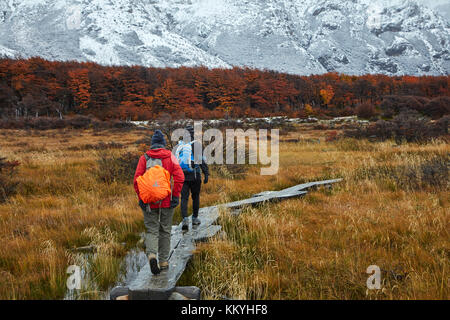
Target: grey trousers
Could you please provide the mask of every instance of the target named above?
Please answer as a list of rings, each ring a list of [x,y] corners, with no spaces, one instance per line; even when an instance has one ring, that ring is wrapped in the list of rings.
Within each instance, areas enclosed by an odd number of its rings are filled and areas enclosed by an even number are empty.
[[[158,254],[159,262],[168,262],[170,251],[170,243],[172,224],[174,209],[166,208],[161,208],[159,209],[153,209],[149,212],[148,210],[142,210],[144,215],[144,223],[146,230],[145,237],[146,255],[154,254]]]

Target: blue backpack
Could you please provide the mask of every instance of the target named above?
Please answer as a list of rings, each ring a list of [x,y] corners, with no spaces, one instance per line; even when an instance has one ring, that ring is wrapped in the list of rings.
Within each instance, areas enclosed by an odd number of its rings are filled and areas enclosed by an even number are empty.
[[[193,172],[197,165],[193,165],[194,163],[194,156],[192,148],[192,144],[196,141],[195,140],[189,143],[185,143],[184,141],[179,141],[178,147],[175,155],[183,171],[189,172]]]

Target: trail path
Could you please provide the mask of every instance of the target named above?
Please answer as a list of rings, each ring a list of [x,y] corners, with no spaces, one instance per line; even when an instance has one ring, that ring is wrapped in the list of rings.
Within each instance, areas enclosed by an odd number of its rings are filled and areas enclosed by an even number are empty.
[[[215,224],[219,216],[219,211],[220,207],[229,208],[233,214],[237,214],[245,206],[252,206],[267,202],[279,201],[291,198],[303,196],[307,194],[307,190],[321,186],[325,186],[329,187],[333,184],[341,181],[343,179],[333,179],[335,180],[316,181],[298,185],[279,191],[268,191],[257,194],[248,199],[223,204],[215,206],[201,208],[199,212],[199,217],[203,223],[197,227],[192,228],[187,232],[182,233],[181,224],[172,228],[171,245],[172,246],[169,261],[169,269],[162,272],[158,275],[153,275],[147,262],[137,273],[137,275],[128,281],[125,286],[114,288],[111,293],[112,298],[119,295],[128,295],[128,299],[133,300],[143,300],[168,299],[175,290],[177,282],[186,268],[187,263],[191,257],[195,248],[195,243],[199,241],[204,241],[218,233],[221,229],[221,226]]]

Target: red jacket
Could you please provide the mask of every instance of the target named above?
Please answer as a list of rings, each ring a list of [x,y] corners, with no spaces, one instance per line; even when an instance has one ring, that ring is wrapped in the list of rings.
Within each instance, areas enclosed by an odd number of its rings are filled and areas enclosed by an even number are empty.
[[[161,159],[162,165],[170,174],[173,179],[172,197],[179,197],[181,192],[182,187],[184,182],[184,174],[176,158],[170,150],[160,148],[158,149],[152,149],[147,151],[146,154],[150,157],[156,159]],[[139,191],[137,182],[137,178],[145,173],[146,169],[146,160],[144,155],[142,155],[139,160],[136,170],[134,178],[134,187],[137,194],[140,200]],[[151,204],[150,207],[153,208],[169,208],[170,206],[171,197],[170,195],[162,201],[161,205],[157,204]]]

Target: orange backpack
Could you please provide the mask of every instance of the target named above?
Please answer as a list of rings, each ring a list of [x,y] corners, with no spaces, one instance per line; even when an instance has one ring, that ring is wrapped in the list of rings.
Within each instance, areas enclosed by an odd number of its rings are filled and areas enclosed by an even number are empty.
[[[152,203],[156,203],[161,202],[165,198],[171,194],[171,189],[170,174],[167,170],[162,167],[161,159],[155,159],[151,158],[146,154],[144,154],[146,161],[146,171],[143,175],[138,177],[137,180],[139,195],[143,202],[147,204]]]

